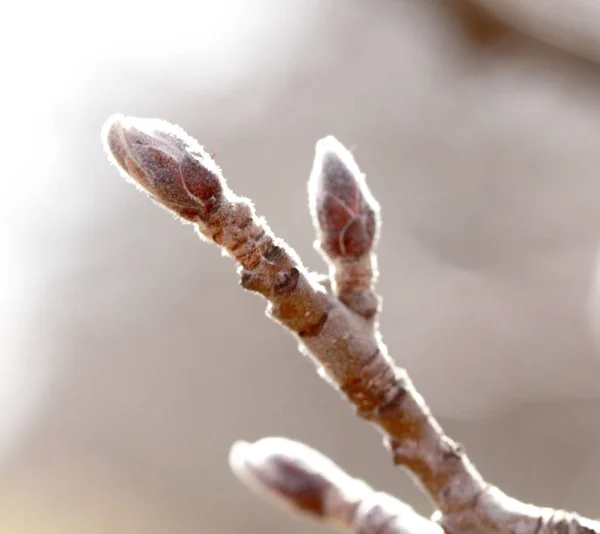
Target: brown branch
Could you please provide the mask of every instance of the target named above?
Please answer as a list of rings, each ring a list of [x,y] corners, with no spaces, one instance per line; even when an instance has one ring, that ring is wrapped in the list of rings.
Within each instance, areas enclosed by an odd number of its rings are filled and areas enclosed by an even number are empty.
[[[594,0],[452,0],[451,7],[469,28],[478,29],[482,27],[482,17],[510,26],[546,44],[596,63],[600,62],[600,4]],[[475,16],[468,11],[478,11]]]
[[[446,9],[455,16],[460,25],[463,34],[473,46],[486,46],[495,43],[513,29],[500,20],[487,10],[478,4],[478,0],[445,0],[444,4],[440,4],[440,8]]]
[[[242,482],[261,495],[271,498],[292,512],[324,522],[341,530],[365,534],[444,534],[439,525],[415,512],[411,507],[387,494],[375,491],[363,481],[351,477],[330,460],[315,450],[297,442],[283,438],[265,438],[253,444],[238,442],[233,445],[230,455],[230,466]]]
[[[321,375],[342,392],[356,408],[358,415],[372,422],[382,431],[395,462],[407,468],[421,484],[437,508],[436,519],[448,533],[515,532],[522,534],[600,533],[600,524],[572,514],[526,505],[508,497],[495,487],[486,484],[461,447],[446,436],[403,369],[393,363],[372,321],[355,312],[334,295],[329,295],[309,274],[294,251],[275,237],[264,220],[256,216],[249,200],[237,196],[229,189],[213,159],[197,143],[179,128],[162,121],[114,116],[103,129],[107,149],[122,171],[150,194],[152,199],[195,225],[203,237],[218,244],[240,264],[241,286],[264,296],[269,302],[267,314],[295,334],[302,351],[313,359]],[[345,236],[359,236],[358,242],[367,243],[361,250],[361,256],[370,254],[376,232],[369,230],[375,205],[364,198],[352,202],[351,217],[362,228]],[[328,154],[348,163],[350,171],[341,180],[324,180],[346,185],[335,189],[334,197],[345,198],[344,187],[366,196],[366,189],[360,184],[351,184],[351,176],[359,181],[360,173],[352,170],[346,153],[339,150],[334,142],[329,142]],[[325,217],[323,224],[317,207],[317,217],[326,249],[330,231],[347,227]],[[326,157],[320,171],[326,175],[333,168]],[[333,220],[340,210],[329,211]],[[312,204],[326,206],[321,198]]]

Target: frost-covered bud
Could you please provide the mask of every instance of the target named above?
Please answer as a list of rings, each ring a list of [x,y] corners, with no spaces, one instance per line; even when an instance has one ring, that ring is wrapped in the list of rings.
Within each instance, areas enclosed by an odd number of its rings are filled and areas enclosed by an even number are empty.
[[[363,176],[352,155],[343,145],[331,135],[318,141],[316,145],[316,154],[309,182],[309,199],[310,207],[322,250],[331,258],[358,258],[370,252],[375,244],[377,238],[379,222],[378,218],[379,206],[371,194]]]
[[[217,211],[222,199],[224,183],[219,169],[214,161],[195,140],[179,127],[158,119],[143,119],[114,115],[106,123],[103,129],[103,140],[108,153],[124,174],[144,189],[158,203],[173,211],[186,220],[205,220]]]

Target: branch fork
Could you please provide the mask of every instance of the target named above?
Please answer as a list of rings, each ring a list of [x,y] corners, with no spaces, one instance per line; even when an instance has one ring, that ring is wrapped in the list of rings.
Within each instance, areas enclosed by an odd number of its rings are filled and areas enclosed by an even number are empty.
[[[183,130],[162,120],[127,118],[116,114],[105,123],[102,137],[109,156],[125,177],[147,193],[153,201],[195,226],[201,238],[217,244],[238,263],[242,288],[261,294],[268,302],[267,314],[297,337],[300,350],[312,359],[321,375],[356,407],[356,414],[378,427],[395,462],[409,470],[433,502],[435,513],[427,519],[396,498],[376,491],[348,475],[321,454],[301,444],[281,438],[266,438],[253,444],[239,442],[231,449],[230,462],[233,470],[242,481],[295,511],[344,529],[363,534],[437,534],[500,533],[537,534],[600,534],[600,523],[570,513],[533,506],[508,497],[497,488],[485,482],[460,445],[451,440],[436,421],[405,370],[394,364],[380,335],[377,320],[381,302],[374,290],[378,274],[375,248],[380,231],[380,209],[351,153],[331,135],[319,141],[309,183],[309,205],[317,233],[317,246],[328,265],[332,291],[328,293],[285,242],[275,236],[263,218],[258,217],[250,201],[231,192],[213,158]]]

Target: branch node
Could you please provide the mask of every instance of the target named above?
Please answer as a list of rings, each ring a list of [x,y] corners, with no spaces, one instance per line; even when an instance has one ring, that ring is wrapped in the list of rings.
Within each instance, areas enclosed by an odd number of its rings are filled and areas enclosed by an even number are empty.
[[[300,331],[298,333],[301,338],[315,337],[319,335],[323,329],[329,317],[329,313],[325,312],[319,318],[316,322],[312,324]]]
[[[293,267],[289,270],[283,270],[278,272],[276,276],[275,282],[273,288],[274,292],[279,295],[287,293],[295,289],[298,283],[299,277],[299,270],[295,267]]]

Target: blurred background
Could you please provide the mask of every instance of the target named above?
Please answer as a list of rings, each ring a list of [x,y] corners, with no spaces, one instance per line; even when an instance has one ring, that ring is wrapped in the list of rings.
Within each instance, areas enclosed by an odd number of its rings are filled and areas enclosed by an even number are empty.
[[[542,2],[480,0],[483,10],[465,0],[273,0],[169,1],[108,0],[98,3],[61,1],[11,4],[3,21],[3,172],[0,210],[0,532],[8,534],[50,533],[116,534],[317,532],[323,528],[288,516],[251,495],[231,476],[226,459],[232,441],[278,435],[298,439],[329,455],[350,472],[430,513],[429,505],[402,470],[393,468],[379,438],[316,374],[311,363],[297,353],[294,339],[264,317],[265,301],[240,289],[233,263],[122,180],[101,149],[100,128],[110,113],[159,117],[179,124],[213,152],[235,192],[251,197],[277,234],[290,242],[311,269],[323,272],[307,210],[306,185],[316,140],[331,133],[352,149],[383,209],[379,291],[385,299],[380,325],[391,354],[407,369],[450,434],[463,443],[485,476],[517,498],[600,517],[600,281],[597,260],[600,237],[600,7],[589,0]]]

